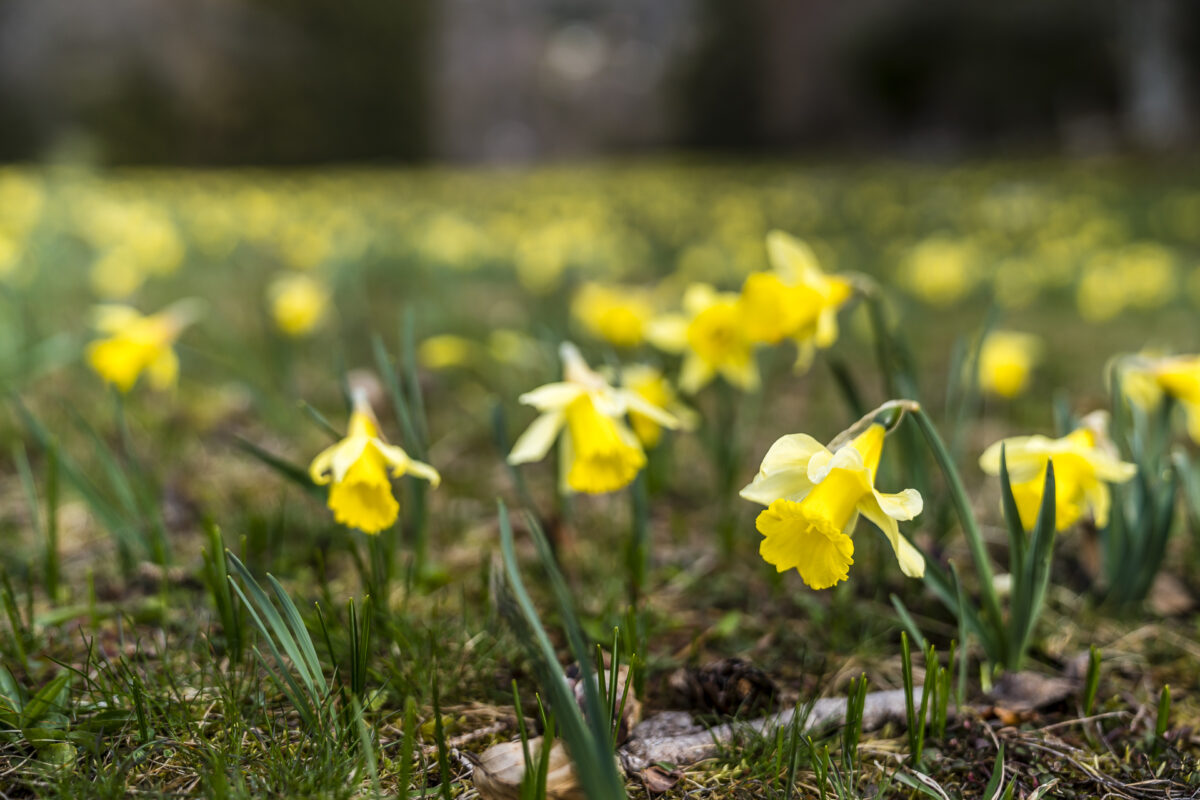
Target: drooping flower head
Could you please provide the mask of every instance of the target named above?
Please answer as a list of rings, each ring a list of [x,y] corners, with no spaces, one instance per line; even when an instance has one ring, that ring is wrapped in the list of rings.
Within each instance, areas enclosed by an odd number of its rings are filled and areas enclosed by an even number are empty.
[[[886,433],[884,425],[872,421],[860,434],[832,450],[805,433],[781,437],[767,452],[757,477],[740,492],[743,498],[768,507],[757,516],[756,527],[764,537],[760,544],[760,555],[780,572],[795,568],[809,588],[825,589],[847,579],[855,548],[851,538],[860,514],[876,525],[890,542],[904,575],[920,578],[924,573],[924,560],[919,551],[900,534],[897,521],[912,520],[923,508],[921,495],[912,488],[896,494],[880,493],[874,485]]]
[[[267,293],[273,319],[279,330],[288,336],[299,338],[312,333],[325,319],[330,303],[329,292],[321,282],[309,275],[300,273],[291,273],[278,278],[271,283]]]
[[[152,387],[161,390],[172,387],[178,378],[179,362],[172,346],[182,331],[200,315],[200,303],[195,300],[182,300],[155,314],[144,316],[132,307],[121,305],[104,305],[96,307],[94,327],[107,337],[91,342],[86,351],[87,361],[95,372],[122,392],[130,391],[142,373],[147,373]]]
[[[1047,466],[1052,460],[1054,467],[1056,516],[1056,530],[1064,531],[1089,513],[1099,528],[1107,526],[1111,503],[1109,483],[1122,483],[1136,475],[1136,466],[1120,460],[1107,437],[1107,413],[1094,412],[1084,418],[1084,425],[1062,438],[1054,439],[1039,435],[1009,438],[995,443],[986,449],[980,459],[980,467],[989,475],[999,475],[1002,446],[1021,522],[1027,530],[1035,526],[1042,499]]]
[[[745,334],[754,342],[774,344],[786,338],[794,339],[798,348],[797,369],[808,369],[817,350],[827,348],[836,341],[838,334],[837,313],[853,296],[853,284],[843,276],[828,275],[822,271],[815,254],[806,243],[777,229],[767,235],[767,250],[773,271],[751,273],[744,283],[740,299]]]
[[[684,315],[665,315],[654,320],[646,336],[656,347],[667,352],[684,354],[679,384],[682,391],[693,395],[719,375],[733,385],[746,391],[758,390],[760,379],[754,352],[755,342],[748,336],[739,294],[718,292],[708,284],[697,283],[689,286],[682,297]]]
[[[514,465],[542,460],[562,432],[563,483],[567,490],[589,493],[603,493],[617,490],[631,483],[646,461],[641,444],[625,420],[627,413],[635,412],[664,427],[676,428],[680,423],[671,413],[652,404],[631,389],[615,388],[598,373],[590,369],[575,346],[566,342],[560,348],[565,380],[542,386],[521,396],[519,401],[542,412],[517,441],[508,457],[509,463]]]
[[[1023,393],[1028,386],[1034,368],[1040,360],[1043,348],[1041,339],[1031,334],[1002,330],[997,330],[989,333],[984,340],[980,350],[978,371],[980,388],[984,391],[1002,397],[1011,399]]]
[[[590,282],[583,285],[573,298],[572,313],[590,335],[604,340],[617,347],[632,348],[642,343],[646,326],[654,315],[655,309],[648,292],[642,289]]]
[[[1157,358],[1141,356],[1128,358],[1123,365],[1121,372],[1123,392],[1130,401],[1144,410],[1150,410],[1158,407],[1164,394],[1178,401],[1185,413],[1189,437],[1196,443],[1200,443],[1200,355],[1177,355]]]
[[[309,475],[317,485],[330,485],[327,504],[338,523],[374,535],[394,524],[399,514],[399,504],[394,496],[391,478],[409,474],[429,482],[435,487],[440,484],[440,475],[432,466],[410,458],[402,448],[389,444],[383,439],[365,391],[356,388],[353,392],[353,406],[346,437],[319,453],[310,464]]]

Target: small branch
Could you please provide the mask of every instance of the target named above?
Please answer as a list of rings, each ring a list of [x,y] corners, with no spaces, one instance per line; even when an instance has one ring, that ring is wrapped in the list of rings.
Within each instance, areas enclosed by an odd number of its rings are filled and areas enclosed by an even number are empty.
[[[634,773],[660,762],[680,766],[686,766],[714,757],[722,746],[732,740],[737,732],[747,730],[766,735],[792,723],[796,710],[792,709],[745,723],[732,723],[699,730],[686,714],[667,712],[648,719],[635,729],[629,742],[618,751],[627,772]],[[863,714],[863,729],[882,727],[885,722],[905,720],[905,694],[903,689],[869,693],[866,697]],[[816,701],[802,720],[801,731],[812,731],[842,723],[845,717],[847,702],[846,698],[824,698]],[[916,701],[920,703],[921,691],[918,687],[914,692]]]

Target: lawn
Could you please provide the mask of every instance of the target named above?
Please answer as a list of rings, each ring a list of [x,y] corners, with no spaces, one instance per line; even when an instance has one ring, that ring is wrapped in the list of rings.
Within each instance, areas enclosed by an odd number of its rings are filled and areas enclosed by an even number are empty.
[[[0,797],[618,797],[1018,797],[1194,797],[1200,788],[1198,591],[1200,362],[1182,357],[1200,345],[1200,169],[1195,163],[993,161],[970,164],[626,162],[530,170],[94,171],[75,165],[0,168],[0,543]],[[486,787],[490,747],[547,732],[571,749],[578,783],[551,768],[548,795],[535,770],[506,796]],[[678,710],[715,729],[701,757],[630,758],[634,721]],[[850,697],[850,708],[818,726],[825,700]],[[763,457],[790,434],[785,468]],[[1005,439],[1009,485],[989,450]],[[527,760],[518,743],[505,778]]]

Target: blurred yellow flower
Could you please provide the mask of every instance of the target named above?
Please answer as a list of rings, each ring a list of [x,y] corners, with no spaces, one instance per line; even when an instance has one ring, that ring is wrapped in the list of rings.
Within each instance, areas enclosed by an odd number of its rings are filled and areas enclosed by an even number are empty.
[[[477,343],[465,337],[453,334],[442,334],[429,337],[422,341],[417,350],[418,358],[422,365],[430,369],[435,370],[466,366],[476,358],[476,352],[480,347]]]
[[[732,384],[746,391],[756,391],[761,382],[754,352],[754,343],[746,336],[745,321],[739,294],[719,293],[709,284],[692,284],[686,290],[683,299],[684,314],[664,315],[653,320],[647,328],[647,339],[658,348],[671,353],[684,353],[679,386],[687,394],[694,394],[719,374]]]
[[[1185,412],[1189,437],[1200,444],[1200,355],[1179,355],[1159,358],[1131,358],[1121,372],[1123,393],[1133,402],[1140,407],[1148,410],[1157,407],[1164,393],[1179,402]]]
[[[822,590],[847,579],[854,549],[851,537],[860,513],[879,528],[891,544],[903,573],[911,578],[924,575],[924,559],[918,550],[901,535],[896,521],[911,520],[923,510],[921,495],[912,488],[896,494],[883,494],[873,487],[886,432],[883,426],[875,422],[853,439],[832,452],[806,433],[783,436],[769,450],[755,479],[739,493],[743,498],[768,507],[757,518],[756,527],[763,536],[759,554],[780,573],[795,567],[808,587]]]
[[[983,342],[979,355],[978,376],[980,388],[986,392],[1011,399],[1024,392],[1028,387],[1033,369],[1041,359],[1043,347],[1041,339],[1031,334],[1002,330],[990,331]]]
[[[407,474],[428,481],[435,487],[440,484],[440,474],[431,466],[411,458],[399,447],[386,443],[383,439],[365,393],[355,392],[347,437],[316,455],[309,468],[310,478],[318,485],[331,484],[327,504],[338,523],[374,535],[394,524],[399,514],[399,505],[393,493],[390,477],[399,477]]]
[[[603,493],[617,490],[631,483],[645,463],[645,455],[640,442],[624,420],[627,413],[636,412],[662,426],[674,429],[680,422],[665,410],[648,402],[635,392],[624,388],[614,388],[598,373],[590,369],[574,345],[565,342],[560,350],[564,368],[564,380],[542,386],[521,396],[519,401],[542,412],[517,441],[508,457],[509,463],[514,465],[542,460],[562,431],[563,484],[566,490],[590,493]]]
[[[194,300],[181,300],[155,315],[143,316],[132,307],[121,305],[99,305],[95,312],[95,328],[108,337],[93,342],[87,347],[86,358],[92,369],[122,392],[129,392],[143,372],[147,372],[151,385],[160,390],[174,386],[180,365],[172,346],[182,331],[196,319],[199,313],[199,302]]]
[[[1111,501],[1108,483],[1124,483],[1136,474],[1136,466],[1120,460],[1107,436],[1107,415],[1103,412],[1093,412],[1084,419],[1084,425],[1061,439],[1052,439],[1039,435],[1009,438],[995,443],[986,449],[980,459],[980,467],[989,475],[999,475],[1001,450],[1003,446],[1013,492],[1022,524],[1027,530],[1035,526],[1041,503],[1047,465],[1053,461],[1055,482],[1056,528],[1060,531],[1067,529],[1089,513],[1097,526],[1103,529],[1108,523]]]
[[[647,291],[635,288],[587,282],[579,290],[572,301],[572,312],[590,335],[604,340],[617,347],[635,347],[642,343],[646,325],[654,315],[654,306]]]
[[[957,302],[974,288],[979,278],[974,249],[965,241],[938,236],[925,239],[917,244],[907,255],[901,266],[900,279],[914,295],[930,305],[947,306]]]
[[[767,235],[766,244],[773,271],[754,273],[747,277],[740,298],[746,334],[751,341],[773,344],[785,338],[792,338],[798,346],[797,369],[808,369],[818,348],[827,348],[836,341],[838,334],[837,313],[853,295],[853,284],[844,277],[824,274],[815,254],[807,243],[776,229]]]
[[[273,318],[280,331],[291,337],[303,337],[313,332],[324,320],[331,302],[329,292],[321,282],[307,274],[290,273],[282,276],[273,281],[268,288],[267,293]]]

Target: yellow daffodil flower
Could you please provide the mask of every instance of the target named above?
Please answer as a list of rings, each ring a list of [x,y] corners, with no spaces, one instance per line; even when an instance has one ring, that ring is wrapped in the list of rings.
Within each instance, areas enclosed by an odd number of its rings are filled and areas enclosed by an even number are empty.
[[[1136,405],[1147,410],[1157,408],[1165,394],[1177,400],[1183,408],[1186,416],[1188,434],[1194,442],[1200,443],[1200,355],[1180,355],[1158,358],[1137,357],[1129,359],[1121,373],[1123,393]]]
[[[763,536],[759,554],[780,572],[795,568],[809,588],[825,589],[847,579],[854,551],[851,537],[860,514],[876,525],[890,542],[903,573],[911,578],[924,575],[924,560],[919,551],[900,534],[897,521],[911,520],[922,512],[922,496],[912,488],[896,494],[883,494],[873,487],[886,433],[884,426],[874,422],[856,437],[833,452],[805,433],[781,437],[769,450],[755,479],[741,491],[741,497],[768,507],[757,518],[756,527]]]
[[[978,379],[981,390],[998,396],[1011,399],[1023,393],[1028,387],[1033,369],[1041,359],[1042,345],[1041,339],[1031,334],[1002,330],[997,330],[989,333],[984,340],[979,354]]]
[[[980,458],[980,466],[988,474],[999,475],[1001,449],[1003,445],[1014,497],[1023,526],[1028,530],[1035,526],[1041,503],[1047,466],[1052,460],[1054,466],[1056,515],[1056,528],[1060,531],[1067,529],[1089,513],[1099,528],[1108,524],[1111,501],[1108,483],[1123,483],[1136,475],[1136,466],[1120,460],[1106,435],[1107,414],[1095,412],[1084,419],[1084,425],[1061,439],[1053,439],[1039,435],[1009,438],[988,447]]]
[[[108,337],[90,343],[86,351],[86,359],[96,373],[123,392],[129,392],[143,372],[147,373],[152,386],[160,390],[172,387],[178,378],[179,362],[172,345],[185,328],[199,315],[199,302],[194,300],[182,300],[156,314],[144,316],[131,307],[122,305],[98,305],[95,314],[95,328]]]
[[[306,274],[293,273],[278,277],[268,288],[268,298],[275,323],[281,332],[291,337],[303,337],[314,331],[322,322],[326,316],[330,302],[329,292],[321,282]]]
[[[419,362],[428,369],[441,370],[470,365],[476,358],[481,345],[465,337],[453,334],[440,334],[428,338],[422,341],[417,350]]]
[[[680,401],[673,387],[661,370],[650,365],[638,364],[621,368],[621,376],[623,385],[654,407],[666,410],[679,421],[679,428],[686,431],[694,430],[698,421],[696,413]],[[655,419],[641,412],[630,409],[629,419],[635,433],[645,448],[650,449],[655,447],[661,439],[663,426]]]
[[[806,243],[784,232],[776,230],[768,233],[766,241],[772,272],[753,273],[746,279],[741,296],[742,311],[747,335],[753,341],[772,344],[789,337],[796,342],[798,349],[796,368],[803,371],[810,366],[817,349],[829,348],[838,337],[837,313],[853,296],[853,284],[844,277],[826,274],[821,270],[816,255]]]
[[[652,319],[655,310],[647,291],[629,287],[611,286],[590,282],[583,285],[576,294],[572,303],[572,313],[590,335],[604,340],[617,347],[636,347],[642,343],[646,324]]]
[[[645,463],[645,454],[636,436],[625,421],[626,413],[636,412],[664,427],[675,429],[680,423],[673,415],[647,401],[630,389],[615,388],[598,373],[590,369],[574,345],[565,342],[560,350],[564,368],[564,380],[542,386],[521,396],[519,401],[542,412],[517,441],[508,457],[509,463],[515,465],[541,460],[562,431],[563,484],[567,490],[589,493],[603,493],[617,490],[631,483]]]
[[[440,475],[432,466],[410,458],[402,448],[385,443],[364,391],[354,394],[354,402],[346,437],[318,454],[311,463],[309,470],[311,479],[318,485],[330,484],[327,504],[338,523],[373,535],[393,525],[399,515],[399,505],[394,496],[390,477],[399,477],[406,474],[428,481],[435,487],[440,484]]]
[[[656,347],[667,352],[685,354],[678,386],[687,394],[694,394],[719,374],[730,383],[746,391],[756,391],[761,382],[754,352],[754,342],[747,336],[740,298],[738,294],[718,292],[709,284],[692,284],[685,292],[683,299],[684,315],[665,315],[653,320],[647,331],[647,337]]]

